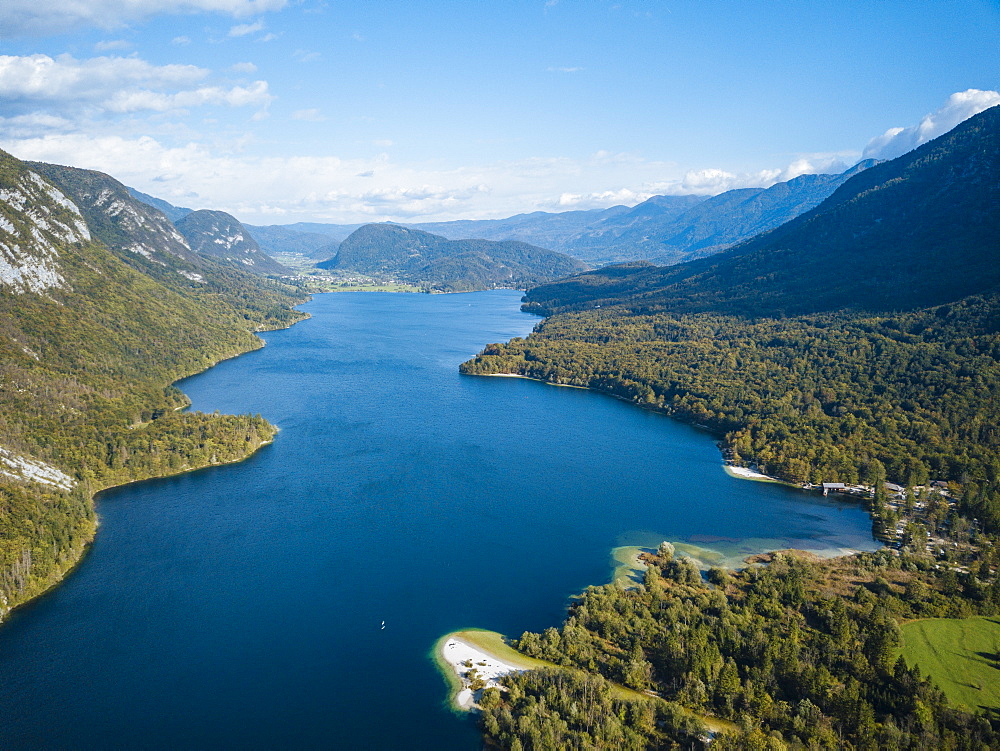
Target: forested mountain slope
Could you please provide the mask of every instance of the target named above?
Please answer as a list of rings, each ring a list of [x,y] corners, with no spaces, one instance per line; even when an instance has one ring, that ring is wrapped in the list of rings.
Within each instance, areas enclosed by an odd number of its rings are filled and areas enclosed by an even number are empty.
[[[814,210],[717,256],[676,267],[658,268],[646,266],[607,269],[531,291],[528,306],[540,312],[623,304],[631,310],[691,312],[707,311],[766,316],[799,314],[844,309],[875,311],[906,310],[947,303],[970,295],[991,292],[1000,280],[1000,136],[1000,106],[969,119],[950,132],[897,159],[874,166],[854,176]]]
[[[448,240],[442,237],[393,224],[370,224],[358,229],[340,244],[337,255],[326,263],[317,264],[321,268],[355,271],[371,275],[390,277],[439,291],[465,291],[500,287],[522,288],[579,272],[586,268],[585,264],[568,256],[520,242],[498,242],[482,240]]]
[[[198,255],[160,212],[134,200],[120,183],[99,173],[20,161],[0,151],[0,473],[0,615],[54,583],[78,559],[94,531],[92,493],[112,485],[242,458],[272,436],[274,429],[259,417],[191,414],[176,411],[186,403],[171,382],[261,344],[252,331],[286,325],[301,317],[290,306],[304,298],[294,287],[280,285]]]
[[[719,257],[668,268],[645,265],[606,268],[529,291],[525,309],[555,314],[526,339],[489,347],[465,372],[513,372],[605,390],[710,426],[724,436],[735,458],[796,482],[867,481],[887,470],[890,479],[901,484],[944,478],[965,485],[968,511],[1000,531],[1000,318],[998,225],[1000,221],[1000,109],[995,107],[900,159],[873,167],[852,178],[816,210]]]

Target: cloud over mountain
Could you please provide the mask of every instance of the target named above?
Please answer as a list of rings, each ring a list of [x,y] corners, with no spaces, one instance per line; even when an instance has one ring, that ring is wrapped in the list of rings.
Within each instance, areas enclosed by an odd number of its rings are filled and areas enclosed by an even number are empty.
[[[952,94],[943,106],[934,112],[925,115],[917,125],[909,127],[894,127],[870,141],[864,150],[863,157],[885,160],[897,157],[951,130],[966,119],[1000,103],[1000,92],[989,90],[970,89]]]

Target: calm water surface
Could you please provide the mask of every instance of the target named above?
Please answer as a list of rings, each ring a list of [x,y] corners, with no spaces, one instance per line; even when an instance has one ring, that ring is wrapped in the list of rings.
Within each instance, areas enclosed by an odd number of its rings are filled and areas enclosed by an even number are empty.
[[[277,440],[246,462],[114,490],[98,499],[102,526],[90,554],[62,587],[11,617],[0,630],[0,746],[18,748],[265,748],[478,749],[474,724],[446,709],[446,686],[428,655],[437,637],[456,628],[478,626],[512,634],[559,624],[569,595],[609,578],[609,549],[620,544],[655,544],[659,539],[772,538],[809,547],[871,545],[868,517],[858,508],[828,502],[778,486],[729,478],[711,438],[691,428],[599,394],[516,379],[460,377],[456,366],[490,342],[526,335],[537,319],[518,311],[519,292],[448,295],[324,294],[305,306],[314,317],[285,331],[264,334],[268,346],[180,383],[198,410],[260,413],[282,428]]]

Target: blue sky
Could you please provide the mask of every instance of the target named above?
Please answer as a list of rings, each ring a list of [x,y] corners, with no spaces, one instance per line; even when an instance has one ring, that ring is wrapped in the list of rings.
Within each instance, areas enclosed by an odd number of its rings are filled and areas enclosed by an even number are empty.
[[[5,0],[0,8],[0,146],[17,156],[98,169],[179,205],[227,210],[252,223],[476,218],[634,203],[656,193],[712,193],[734,187],[763,185],[810,171],[839,171],[864,155],[889,156],[933,136],[1000,99],[1000,2],[977,0],[942,2],[777,2],[730,0],[579,2],[560,0],[529,2],[343,2],[316,0]]]

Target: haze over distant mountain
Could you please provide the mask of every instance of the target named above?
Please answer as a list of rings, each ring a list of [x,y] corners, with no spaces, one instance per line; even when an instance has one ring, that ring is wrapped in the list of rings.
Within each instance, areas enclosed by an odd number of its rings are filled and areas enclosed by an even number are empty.
[[[440,291],[465,291],[500,287],[524,288],[582,271],[587,265],[566,255],[517,241],[455,240],[393,224],[369,224],[358,229],[340,244],[338,254],[328,261],[317,265],[321,268],[356,271],[368,275],[390,277]]]
[[[540,246],[563,251],[574,237],[599,223],[630,211],[627,206],[615,206],[606,209],[574,210],[556,213],[538,211],[495,220],[461,220],[448,222],[422,223],[407,225],[425,231],[441,235],[451,239],[478,238],[494,240],[518,240]],[[692,196],[686,196],[681,198],[690,205],[702,199]]]
[[[754,188],[731,190],[706,199],[684,205],[671,196],[656,196],[625,213],[617,215],[574,237],[563,250],[578,257],[595,261],[599,258],[620,261],[643,260],[668,265],[714,254],[734,244],[776,227],[818,205],[849,178],[874,164],[874,160],[867,160],[840,174],[815,174],[803,175],[767,188]]]
[[[297,225],[284,226],[280,225],[258,226],[243,224],[264,253],[271,255],[280,254],[299,254],[317,260],[325,260],[335,255],[340,241],[351,232],[345,232],[338,237],[316,232],[298,231],[292,228]],[[332,227],[340,225],[329,225]]]
[[[220,211],[199,210],[187,214],[175,222],[175,226],[184,236],[193,250],[204,255],[215,257],[234,264],[240,264],[253,273],[278,275],[294,273],[263,252],[245,227],[234,217],[227,213]]]
[[[757,315],[785,315],[841,309],[879,311],[902,310],[943,304],[976,294],[996,291],[1000,280],[1000,106],[974,116],[946,134],[897,159],[875,165],[849,178],[838,190],[815,209],[717,256],[673,267],[633,266],[608,268],[533,290],[528,295],[528,306],[536,311],[551,311],[623,304],[635,309],[693,312],[710,310]]]
[[[556,213],[536,212],[495,220],[466,220],[402,225],[455,240],[474,238],[493,240],[516,240],[562,252],[594,265],[641,260],[664,264],[673,264],[709,255],[775,227],[818,205],[846,180],[876,162],[869,159],[840,174],[803,175],[767,188],[734,189],[712,197],[690,195],[654,196],[635,206]],[[312,258],[334,255],[338,243],[358,226],[300,223],[295,225],[248,228],[267,252],[302,252]],[[320,234],[333,238],[322,244]]]

